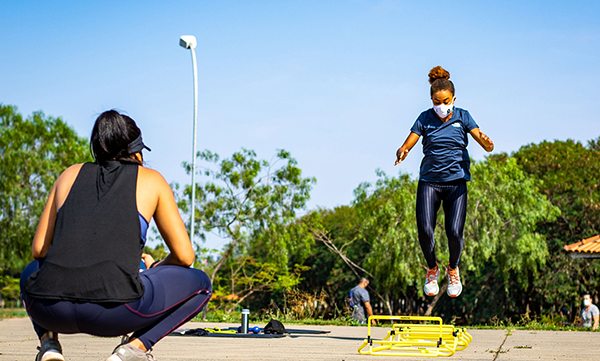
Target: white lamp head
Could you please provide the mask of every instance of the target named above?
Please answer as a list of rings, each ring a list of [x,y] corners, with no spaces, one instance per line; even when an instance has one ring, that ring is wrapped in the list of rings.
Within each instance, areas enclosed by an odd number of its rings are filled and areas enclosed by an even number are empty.
[[[181,46],[187,49],[193,49],[196,47],[197,43],[195,36],[191,35],[185,35],[180,37],[180,46]]]

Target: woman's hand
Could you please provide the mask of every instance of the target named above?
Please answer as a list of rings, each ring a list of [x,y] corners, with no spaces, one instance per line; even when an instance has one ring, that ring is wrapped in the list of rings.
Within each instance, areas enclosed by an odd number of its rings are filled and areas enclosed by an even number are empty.
[[[393,165],[396,165],[403,161],[407,156],[409,152],[414,146],[420,137],[420,136],[413,132],[411,132],[407,138],[402,146],[397,151],[397,155],[396,153],[397,158],[395,164]]]
[[[396,165],[403,161],[407,156],[409,152],[409,150],[404,148],[405,147],[402,147],[397,150],[397,157],[396,161],[394,165]]]
[[[149,254],[142,253],[142,255],[141,257],[144,262],[146,269],[150,269],[152,264],[155,262],[154,258]]]

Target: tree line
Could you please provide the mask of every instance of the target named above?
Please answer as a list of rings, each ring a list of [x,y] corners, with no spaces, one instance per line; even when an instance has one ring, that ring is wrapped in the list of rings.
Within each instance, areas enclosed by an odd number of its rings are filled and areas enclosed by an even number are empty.
[[[295,159],[286,150],[278,150],[270,160],[259,159],[253,150],[242,149],[225,159],[210,151],[198,152],[201,166],[194,217],[198,225],[196,238],[203,239],[210,233],[228,240],[222,251],[206,249],[202,243],[196,244],[197,260],[195,267],[204,269],[213,281],[214,293],[208,311],[226,315],[243,306],[261,312],[281,312],[296,317],[338,318],[347,316],[345,301],[350,290],[362,275],[371,280],[369,292],[378,312],[389,314],[433,314],[461,324],[480,324],[553,314],[564,304],[576,311],[581,293],[587,289],[597,301],[600,260],[573,259],[562,250],[563,246],[600,233],[600,177],[600,137],[584,144],[570,140],[526,145],[511,154],[495,154],[472,164],[464,248],[460,264],[464,287],[462,296],[453,300],[442,292],[434,298],[424,297],[422,291],[426,264],[418,244],[414,210],[417,182],[407,174],[389,175],[377,170],[378,181],[357,185],[351,204],[330,209],[307,210],[306,205],[316,178],[304,177]],[[91,160],[88,140],[80,137],[60,118],[47,117],[39,111],[24,119],[13,106],[0,105],[0,283],[4,298],[17,297],[15,280],[30,259],[30,244],[47,195],[56,177],[70,164]],[[443,229],[444,218],[440,209],[436,231],[437,253],[441,263],[448,263],[447,241]],[[183,214],[190,214],[191,185],[171,184]],[[158,257],[165,250],[159,246],[148,250]],[[190,173],[190,165],[184,162],[183,167]]]

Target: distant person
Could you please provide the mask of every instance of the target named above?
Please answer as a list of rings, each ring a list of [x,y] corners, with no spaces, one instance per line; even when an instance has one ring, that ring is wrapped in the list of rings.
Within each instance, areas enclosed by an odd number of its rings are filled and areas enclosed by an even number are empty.
[[[458,297],[462,291],[462,285],[459,273],[459,262],[463,245],[463,235],[467,206],[467,181],[471,180],[469,155],[467,149],[469,133],[488,153],[494,149],[494,144],[487,135],[483,134],[467,110],[455,106],[455,90],[449,72],[438,66],[429,71],[430,93],[433,107],[421,113],[412,127],[409,135],[404,143],[397,151],[395,166],[405,159],[420,137],[423,137],[423,159],[421,163],[416,202],[416,216],[419,242],[428,267],[424,288],[424,293],[429,296],[437,295],[439,291],[438,280],[440,273],[436,258],[434,233],[437,213],[442,204],[445,216],[445,229],[448,240],[450,257],[446,270],[448,278],[447,294],[451,297]]]
[[[352,319],[357,320],[361,324],[367,323],[368,317],[373,315],[372,307],[371,307],[369,294],[366,288],[369,284],[369,280],[363,277],[359,279],[359,284],[350,291],[350,300],[353,307]],[[371,322],[375,325],[375,319]]]
[[[21,275],[21,296],[41,343],[36,361],[64,361],[58,334],[86,333],[106,337],[133,334],[114,350],[106,361],[133,361],[154,360],[150,352],[153,345],[173,330],[197,315],[210,299],[212,289],[208,276],[200,270],[189,268],[194,262],[194,252],[170,187],[159,172],[143,167],[142,149],[148,149],[143,142],[140,130],[131,118],[113,110],[102,113],[96,120],[91,135],[91,150],[96,162],[73,165],[63,172],[54,184],[39,222],[32,246],[33,262],[28,265]],[[148,255],[142,254],[149,222],[152,218],[171,253],[163,260],[154,262]],[[142,259],[148,269],[140,272]]]
[[[600,312],[596,305],[592,304],[592,300],[590,294],[586,292],[583,296],[583,306],[584,306],[582,310],[581,315],[580,327],[585,327],[590,328],[593,330],[597,330],[599,326]]]

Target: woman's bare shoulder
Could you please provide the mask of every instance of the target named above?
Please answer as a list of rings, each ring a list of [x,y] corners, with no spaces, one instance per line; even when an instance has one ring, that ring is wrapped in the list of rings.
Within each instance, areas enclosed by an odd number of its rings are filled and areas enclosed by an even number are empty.
[[[153,169],[147,168],[139,165],[138,172],[138,180],[142,183],[147,184],[153,187],[165,187],[170,188],[167,182],[160,172]]]
[[[67,168],[59,177],[56,182],[57,185],[65,183],[70,183],[72,184],[75,180],[79,172],[83,165],[83,163],[79,163],[81,164],[75,164]]]
[[[83,165],[84,164],[75,164],[66,169],[59,177],[56,181],[54,185],[56,196],[55,198],[57,209],[61,207],[66,199],[69,193],[71,188],[75,181]]]

